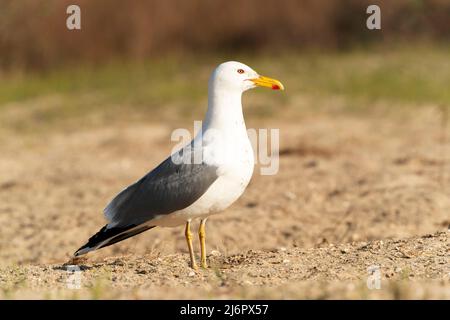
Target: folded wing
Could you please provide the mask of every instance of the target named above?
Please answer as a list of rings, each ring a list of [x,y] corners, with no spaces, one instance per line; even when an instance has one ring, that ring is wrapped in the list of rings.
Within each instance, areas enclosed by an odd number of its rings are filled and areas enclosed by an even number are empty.
[[[107,206],[104,211],[105,215],[110,222],[108,226],[112,227],[132,225],[138,225],[150,220],[159,215],[165,215],[186,208],[192,204],[202,196],[218,177],[217,172],[217,167],[204,163],[194,163],[194,155],[192,151],[191,145],[179,150],[176,155],[178,160],[183,159],[190,159],[189,163],[175,163],[170,156],[157,167],[135,183],[131,185],[118,194]]]

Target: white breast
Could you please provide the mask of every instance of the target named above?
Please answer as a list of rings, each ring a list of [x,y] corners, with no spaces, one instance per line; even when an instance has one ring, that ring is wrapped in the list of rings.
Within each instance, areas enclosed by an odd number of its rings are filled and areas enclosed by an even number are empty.
[[[254,161],[253,150],[250,142],[246,135],[245,139],[240,139],[241,143],[236,143],[232,144],[227,152],[231,152],[231,161],[227,161],[219,164],[218,169],[219,177],[199,199],[187,208],[159,218],[152,221],[153,225],[172,227],[185,223],[188,219],[204,218],[208,216],[224,210],[236,201],[244,192],[252,176],[254,167]]]
[[[201,198],[192,205],[184,210],[189,214],[197,215],[201,216],[213,214],[226,209],[240,197],[246,188],[252,176],[254,166],[253,151],[250,142],[246,139],[246,145],[241,147],[240,150],[235,149],[232,155],[234,160],[220,166],[218,170],[219,176],[218,178]]]

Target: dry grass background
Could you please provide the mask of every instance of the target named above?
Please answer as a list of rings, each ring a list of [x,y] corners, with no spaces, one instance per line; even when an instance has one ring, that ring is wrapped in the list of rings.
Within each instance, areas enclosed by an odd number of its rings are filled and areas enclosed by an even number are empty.
[[[131,1],[109,0],[0,0],[0,66],[4,68],[30,68],[41,69],[79,62],[97,63],[116,58],[141,59],[169,54],[228,52],[242,51],[277,52],[281,50],[317,48],[330,49],[364,46],[375,43],[409,42],[424,38],[428,41],[447,42],[450,38],[450,3],[445,0],[376,0],[293,0],[271,1],[250,0],[242,1],[216,0],[212,1],[202,0]],[[65,29],[66,7],[70,4],[78,4],[82,9],[82,30],[74,32]],[[365,29],[366,9],[369,4],[378,4],[382,11],[382,31],[372,32]]]

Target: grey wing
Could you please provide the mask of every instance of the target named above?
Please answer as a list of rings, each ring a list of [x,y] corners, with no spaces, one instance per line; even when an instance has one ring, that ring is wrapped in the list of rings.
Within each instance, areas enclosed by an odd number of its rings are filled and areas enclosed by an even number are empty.
[[[217,172],[217,167],[209,165],[203,162],[198,164],[174,163],[170,156],[157,167],[135,183],[131,185],[118,194],[108,205],[104,211],[105,215],[110,222],[110,226],[126,226],[132,224],[140,224],[150,220],[157,216],[171,213],[185,208],[189,206],[202,196],[218,177]],[[186,148],[179,151],[178,155],[183,155],[183,151],[190,153],[190,148]]]

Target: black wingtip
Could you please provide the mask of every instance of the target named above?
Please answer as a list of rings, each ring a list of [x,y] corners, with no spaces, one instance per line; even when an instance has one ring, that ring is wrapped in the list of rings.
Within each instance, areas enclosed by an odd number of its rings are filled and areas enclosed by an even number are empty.
[[[95,234],[91,237],[89,239],[87,243],[81,247],[74,253],[74,257],[77,257],[85,254],[91,251],[96,249],[95,247],[103,241],[107,240],[111,235],[111,232],[108,232],[108,230],[112,230],[116,228],[111,229],[107,229],[107,225],[105,225]]]
[[[105,247],[109,246],[116,243],[143,232],[154,227],[155,226],[145,226],[137,227],[136,225],[132,225],[125,227],[118,227],[108,228],[108,225],[106,225],[89,239],[87,243],[81,247],[74,253],[74,257],[78,257],[92,251]]]
[[[90,251],[94,250],[94,248],[90,247],[89,244],[89,242],[78,249],[73,255],[74,257],[78,257],[88,253]]]

